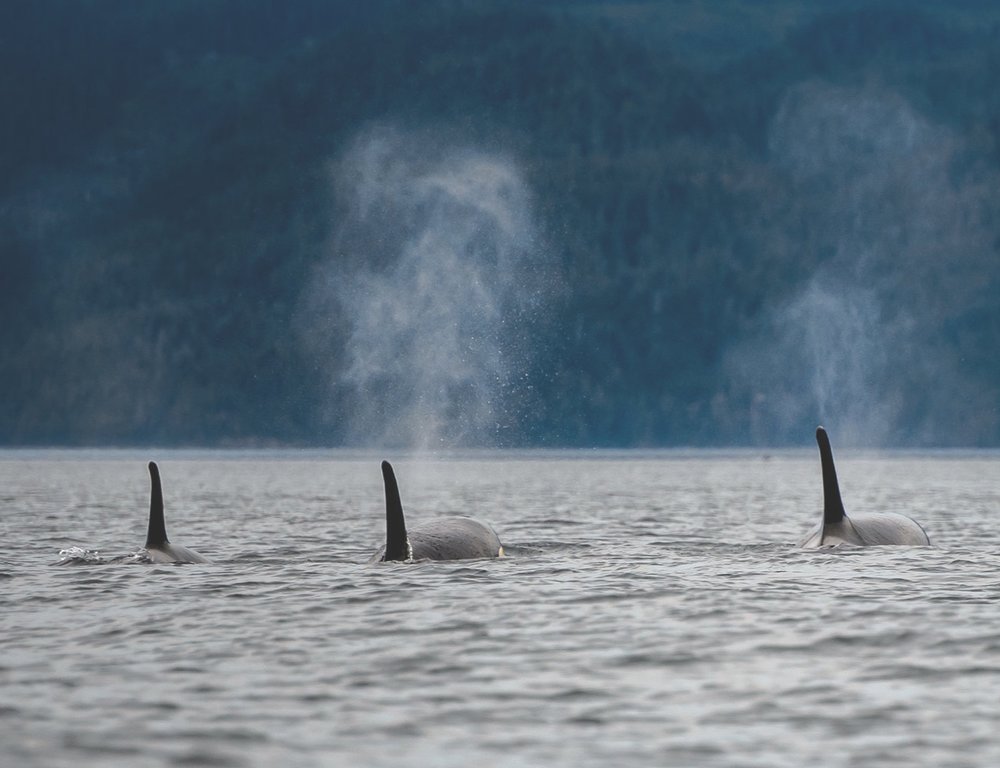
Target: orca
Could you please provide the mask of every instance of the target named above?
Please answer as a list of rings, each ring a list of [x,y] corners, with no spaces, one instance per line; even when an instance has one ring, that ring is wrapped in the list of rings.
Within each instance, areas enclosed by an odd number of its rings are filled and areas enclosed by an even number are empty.
[[[164,517],[164,507],[160,477],[158,468],[155,462],[150,461],[148,465],[151,481],[150,512],[145,550],[149,560],[155,563],[206,563],[210,561],[195,551],[182,546],[170,543],[166,533]]]
[[[372,558],[373,562],[430,560],[453,560],[504,557],[504,551],[498,536],[490,526],[475,519],[467,517],[453,517],[431,520],[407,531],[397,482],[392,466],[388,461],[383,461],[381,465],[384,483],[386,506],[386,543]]]
[[[824,428],[820,425],[815,432],[821,458],[824,498],[824,508],[823,519],[800,545],[805,548],[833,547],[842,544],[862,546],[883,545],[901,545],[930,546],[929,538],[920,524],[907,516],[895,513],[859,513],[849,517],[843,506],[829,438]]]

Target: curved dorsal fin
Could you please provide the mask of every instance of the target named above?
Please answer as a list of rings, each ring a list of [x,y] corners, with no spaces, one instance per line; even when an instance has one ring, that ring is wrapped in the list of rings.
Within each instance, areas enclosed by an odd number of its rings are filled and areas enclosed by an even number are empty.
[[[839,523],[846,515],[841,497],[830,441],[824,428],[820,425],[816,431],[816,437],[820,452],[821,458],[824,498],[824,524]]]
[[[411,554],[397,482],[392,467],[388,461],[383,461],[381,465],[384,483],[386,506],[386,540],[384,561],[400,561],[409,559]]]
[[[164,506],[159,471],[155,462],[150,461],[148,465],[151,481],[150,511],[145,548],[159,548],[168,543],[165,527],[164,514]]]

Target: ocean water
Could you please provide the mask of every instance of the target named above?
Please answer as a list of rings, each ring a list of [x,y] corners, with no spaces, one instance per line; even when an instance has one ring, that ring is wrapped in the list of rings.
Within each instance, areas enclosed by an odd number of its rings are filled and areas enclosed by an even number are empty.
[[[821,514],[820,468],[816,453],[480,453],[441,457],[392,456],[410,523],[449,513],[472,514],[494,524],[509,554],[504,560],[445,563],[369,564],[385,530],[379,455],[338,453],[0,452],[0,763],[6,766],[841,766],[1000,766],[1000,453],[867,454],[836,451],[846,509],[906,512],[926,526],[934,546],[804,551],[795,546]],[[148,500],[147,459],[161,465],[169,537],[211,558],[208,565],[153,565],[131,558],[144,541]]]

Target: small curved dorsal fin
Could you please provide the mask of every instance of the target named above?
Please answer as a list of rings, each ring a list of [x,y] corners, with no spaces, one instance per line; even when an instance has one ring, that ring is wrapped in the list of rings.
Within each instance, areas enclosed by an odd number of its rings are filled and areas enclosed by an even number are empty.
[[[840,494],[839,485],[830,442],[824,427],[818,426],[816,432],[816,439],[819,447],[821,458],[824,498],[824,525],[840,522],[846,515]]]
[[[392,467],[388,461],[383,461],[381,465],[384,482],[386,509],[386,540],[384,561],[400,561],[409,559],[411,554],[397,482]]]
[[[166,534],[164,516],[164,507],[160,477],[158,468],[155,462],[150,461],[148,465],[151,481],[150,511],[145,548],[162,548],[169,541]]]

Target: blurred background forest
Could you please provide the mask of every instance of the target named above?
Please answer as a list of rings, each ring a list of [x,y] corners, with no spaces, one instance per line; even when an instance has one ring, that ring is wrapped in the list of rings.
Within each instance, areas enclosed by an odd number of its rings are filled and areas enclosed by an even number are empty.
[[[1000,5],[970,0],[912,3],[673,0],[662,2],[478,1],[173,0],[166,2],[14,0],[0,5],[0,443],[8,445],[223,445],[572,446],[805,445],[822,421],[840,444],[904,446],[1000,446]]]

